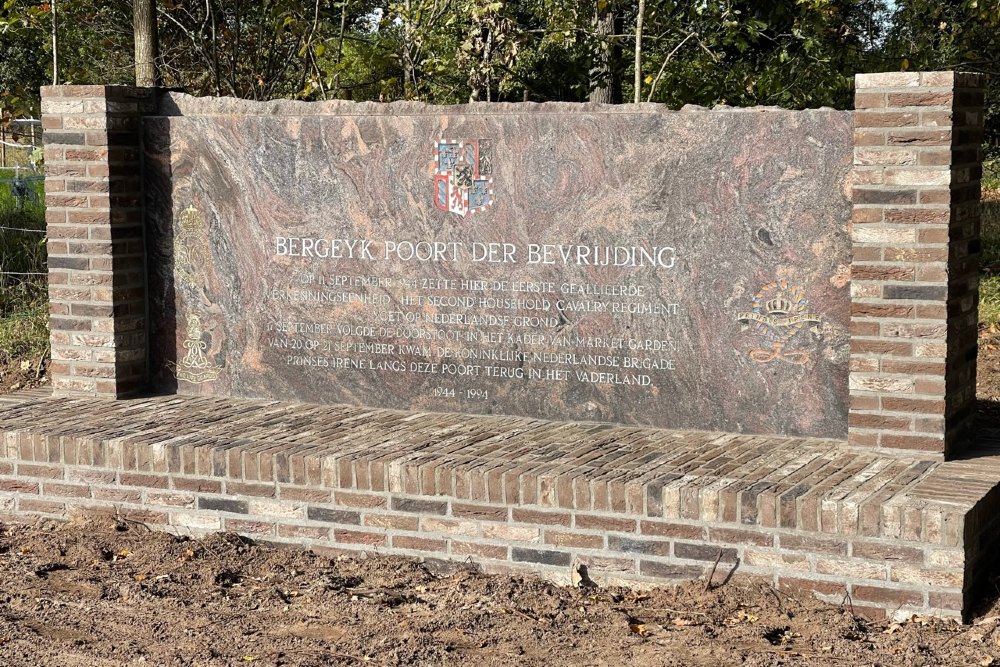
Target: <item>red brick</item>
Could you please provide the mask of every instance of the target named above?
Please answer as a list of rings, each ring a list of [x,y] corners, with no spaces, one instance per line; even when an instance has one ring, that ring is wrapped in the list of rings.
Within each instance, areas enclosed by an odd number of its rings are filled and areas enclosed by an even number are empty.
[[[923,550],[898,544],[860,541],[855,540],[852,545],[852,557],[861,558],[873,561],[891,561],[909,563],[920,565],[924,560]]]
[[[117,488],[97,487],[92,487],[93,499],[118,503],[137,503],[141,502],[141,492],[134,489],[129,490]]]
[[[169,487],[169,477],[162,475],[152,475],[133,473],[122,473],[120,476],[120,484],[123,486],[130,486],[165,489]]]
[[[281,500],[288,500],[315,503],[330,503],[334,494],[328,490],[302,487],[291,487],[281,486],[279,492]]]
[[[115,514],[128,520],[150,525],[164,526],[169,524],[169,516],[167,513],[141,508],[114,508]]]
[[[513,522],[536,524],[570,526],[571,522],[571,515],[567,512],[551,512],[530,510],[514,507],[512,510],[512,518]],[[585,515],[577,515],[577,521],[579,522],[580,517]],[[578,522],[577,527],[583,527]]]
[[[797,594],[805,593],[810,594],[837,595],[843,595],[847,593],[846,585],[840,583],[827,581],[806,579],[794,577],[780,576],[776,587],[780,590]]]
[[[914,268],[912,267],[877,265],[868,265],[853,263],[851,269],[851,278],[854,280],[877,280],[910,281],[914,280]],[[887,250],[883,252],[889,252],[888,248]]]
[[[276,489],[274,485],[248,483],[232,481],[227,481],[225,485],[225,493],[229,495],[244,495],[248,496],[273,498],[276,494]]]
[[[90,487],[85,485],[47,483],[43,484],[42,495],[53,496],[79,498],[90,498]]]
[[[579,533],[574,533],[546,530],[544,534],[544,543],[558,546],[591,549],[602,549],[604,546],[604,540],[603,536],[599,535]]]
[[[66,511],[66,507],[64,503],[30,499],[22,497],[18,499],[18,511],[25,512],[51,514],[62,514]]]
[[[20,479],[0,479],[0,492],[27,494],[38,494],[40,487],[39,483]]]
[[[873,602],[886,607],[898,607],[906,605],[923,607],[923,594],[912,591],[860,585],[853,585],[851,591],[852,599],[867,602]]]
[[[893,412],[917,413],[934,415],[943,414],[944,408],[944,401],[938,400],[926,400],[902,398],[883,396],[881,399],[881,405],[882,409]]]
[[[636,520],[577,513],[575,517],[575,528],[602,530],[616,532],[624,532],[633,533],[636,529]]]
[[[412,531],[418,530],[419,526],[419,517],[414,515],[374,514],[365,514],[362,518],[362,523],[366,526]]]
[[[954,98],[954,93],[950,91],[944,92],[914,91],[916,92],[897,92],[889,93],[887,106],[891,108],[919,106],[938,106],[949,107],[953,104]]]
[[[732,544],[750,544],[758,546],[772,546],[774,542],[774,535],[766,532],[744,529],[720,528],[709,527],[708,532],[708,540],[713,543]],[[698,540],[700,538],[696,535],[687,536],[683,535],[677,535],[677,537],[691,537]],[[644,523],[644,533],[645,531],[645,521]]]
[[[330,527],[306,526],[282,524],[278,524],[277,529],[278,537],[288,537],[309,539],[322,540],[327,540],[330,536]]]
[[[506,506],[481,505],[458,503],[456,502],[452,504],[452,515],[458,517],[490,521],[507,521],[508,510]]]
[[[706,530],[703,526],[666,522],[643,520],[640,524],[640,532],[644,535],[672,537],[678,538],[700,540],[705,539],[705,534]]]
[[[902,435],[885,433],[880,436],[880,445],[885,448],[944,452],[944,444],[943,433],[941,437],[934,436]]]
[[[32,464],[18,464],[17,469],[17,476],[47,479],[62,479],[64,474],[64,468],[57,466],[51,466]]]
[[[386,546],[386,535],[381,533],[343,530],[334,530],[334,537],[335,541],[344,543],[363,544],[373,546]]]
[[[847,541],[836,539],[828,539],[810,536],[792,535],[781,535],[779,539],[780,541],[780,548],[797,551],[811,553],[821,553],[847,556],[848,546]]]
[[[171,482],[174,489],[202,493],[211,493],[222,494],[222,481],[199,478],[171,477]]]
[[[848,421],[850,427],[877,429],[909,430],[911,426],[911,419],[908,417],[904,417],[876,414],[866,414],[851,412]]]
[[[504,546],[491,545],[469,542],[452,540],[451,545],[451,554],[456,555],[469,556],[501,560],[508,560],[508,547]]]
[[[146,492],[146,502],[155,505],[161,505],[175,507],[194,507],[195,503],[195,496],[184,493],[158,492]]]
[[[276,527],[274,523],[240,519],[224,518],[224,531],[242,534],[265,535],[274,535]]]
[[[387,506],[387,498],[383,496],[360,494],[336,491],[334,495],[336,504],[354,508],[364,508],[368,509],[379,508],[383,508]]]
[[[393,548],[422,551],[443,552],[447,552],[447,540],[442,540],[432,539],[401,535],[393,535],[391,538],[391,544]]]
[[[956,611],[962,611],[963,607],[963,599],[961,594],[953,593],[930,592],[928,604],[932,609],[942,609]]]

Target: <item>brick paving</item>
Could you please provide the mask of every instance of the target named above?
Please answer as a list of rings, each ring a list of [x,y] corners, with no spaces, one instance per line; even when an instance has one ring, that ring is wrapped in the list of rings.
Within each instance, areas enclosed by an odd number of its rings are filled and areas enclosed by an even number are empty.
[[[835,440],[784,438],[545,421],[515,417],[489,417],[174,395],[123,400],[53,397],[39,390],[0,401],[0,509],[60,517],[76,509],[107,508],[172,530],[233,530],[261,538],[340,548],[378,548],[391,552],[474,558],[490,569],[526,567],[560,578],[575,559],[589,564],[592,576],[605,582],[699,577],[717,557],[740,571],[769,577],[780,586],[804,588],[833,599],[851,592],[857,604],[873,614],[912,610],[956,615],[966,606],[973,581],[983,576],[1000,492],[1000,449],[991,438],[963,460],[946,462],[899,454],[893,457]]]

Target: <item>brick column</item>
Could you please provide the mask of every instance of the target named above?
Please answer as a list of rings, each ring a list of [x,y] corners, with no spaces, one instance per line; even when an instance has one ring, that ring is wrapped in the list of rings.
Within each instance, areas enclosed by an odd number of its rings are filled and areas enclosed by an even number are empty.
[[[967,445],[975,396],[978,301],[978,263],[980,248],[980,185],[982,156],[984,81],[980,75],[948,72],[865,74],[856,77],[856,96],[852,241],[851,332],[849,441],[863,447],[920,450],[931,457],[952,456]]]
[[[140,170],[140,122],[142,113],[152,111],[154,90],[115,86],[51,86],[41,88],[45,147],[50,315],[52,358],[50,373],[56,394],[81,394],[117,397],[140,390],[146,382],[146,282]]]

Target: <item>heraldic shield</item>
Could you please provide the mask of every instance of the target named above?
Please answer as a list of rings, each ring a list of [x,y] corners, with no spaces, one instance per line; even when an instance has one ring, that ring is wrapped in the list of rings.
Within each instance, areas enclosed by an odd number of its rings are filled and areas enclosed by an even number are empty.
[[[440,140],[435,142],[434,147],[435,173],[434,178],[434,203],[439,209],[463,216],[480,213],[491,207],[494,201],[493,166],[493,153],[492,144],[489,140],[480,139],[476,140]]]

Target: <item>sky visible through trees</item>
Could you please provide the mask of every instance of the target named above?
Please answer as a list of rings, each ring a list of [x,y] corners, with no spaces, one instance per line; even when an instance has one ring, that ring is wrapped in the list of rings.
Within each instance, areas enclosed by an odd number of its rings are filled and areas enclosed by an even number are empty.
[[[851,108],[853,76],[856,72],[955,69],[1000,74],[1000,3],[992,0],[520,0],[156,0],[161,74],[165,85],[199,95],[223,95],[254,99],[420,100],[444,105],[474,101],[654,101],[678,108],[684,104],[775,105],[792,108],[824,106]],[[61,0],[58,5],[57,44],[60,83],[134,83],[133,0]],[[9,115],[37,114],[38,86],[52,82],[52,5],[31,0],[0,0],[0,107]],[[991,144],[996,145],[998,115],[991,105],[987,120]]]

